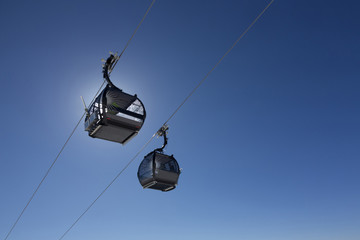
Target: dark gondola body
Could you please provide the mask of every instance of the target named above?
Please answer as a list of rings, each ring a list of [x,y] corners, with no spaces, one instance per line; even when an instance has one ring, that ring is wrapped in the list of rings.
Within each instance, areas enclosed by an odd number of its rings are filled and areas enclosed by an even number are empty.
[[[123,92],[119,88],[107,86],[100,94],[89,109],[89,117],[86,118],[85,123],[85,130],[89,132],[89,136],[107,140],[124,144],[136,135],[141,128],[144,122],[146,114],[145,113],[145,109],[141,101],[137,97],[136,95],[133,96]]]
[[[145,188],[149,188],[164,191],[168,191],[172,190],[176,187],[180,173],[180,169],[178,164],[175,158],[171,154],[171,156],[167,155],[155,150],[144,157],[144,158],[139,167],[138,172],[138,178],[141,185]]]
[[[143,125],[146,117],[146,112],[144,106],[137,95],[131,95],[124,92],[120,89],[113,85],[109,78],[109,67],[113,65],[116,59],[112,54],[105,63],[103,71],[104,78],[108,83],[101,93],[97,96],[95,100],[89,108],[87,116],[85,120],[85,130],[88,131],[89,135],[94,138],[98,138],[124,144],[136,136]]]

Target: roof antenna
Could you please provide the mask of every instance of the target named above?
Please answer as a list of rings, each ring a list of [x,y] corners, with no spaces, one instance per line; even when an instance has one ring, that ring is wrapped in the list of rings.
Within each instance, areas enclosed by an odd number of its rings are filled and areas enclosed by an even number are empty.
[[[89,115],[89,111],[82,96],[80,96],[83,103],[86,114],[86,117],[89,118],[90,114]]]

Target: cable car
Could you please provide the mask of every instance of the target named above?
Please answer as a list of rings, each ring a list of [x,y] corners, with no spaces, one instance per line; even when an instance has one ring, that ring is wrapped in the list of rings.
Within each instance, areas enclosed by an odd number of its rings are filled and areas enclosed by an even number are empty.
[[[156,149],[145,156],[138,169],[138,173],[137,173],[139,181],[143,188],[147,188],[164,191],[165,192],[175,189],[177,185],[179,176],[181,172],[179,165],[173,155],[167,155],[162,152],[167,143],[166,132],[167,126],[165,130],[161,133],[164,137],[164,145],[160,148]]]
[[[111,54],[104,64],[103,71],[104,78],[107,82],[106,86],[100,94],[96,98],[87,111],[87,115],[85,119],[85,129],[91,137],[98,138],[123,144],[125,144],[138,134],[139,131],[143,125],[146,117],[146,113],[144,105],[136,95],[131,95],[124,92],[118,88],[110,81],[109,74],[109,69],[112,69],[118,58],[117,56]]]

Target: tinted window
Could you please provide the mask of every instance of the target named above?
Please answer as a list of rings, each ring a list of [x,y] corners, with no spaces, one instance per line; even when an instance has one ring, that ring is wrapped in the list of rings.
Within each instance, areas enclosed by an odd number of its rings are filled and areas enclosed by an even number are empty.
[[[152,155],[149,157],[145,158],[142,162],[139,167],[139,179],[142,180],[146,178],[151,178],[152,176],[152,163],[151,159]]]
[[[156,168],[162,170],[173,172],[179,172],[178,164],[177,164],[176,160],[169,156],[156,154]]]

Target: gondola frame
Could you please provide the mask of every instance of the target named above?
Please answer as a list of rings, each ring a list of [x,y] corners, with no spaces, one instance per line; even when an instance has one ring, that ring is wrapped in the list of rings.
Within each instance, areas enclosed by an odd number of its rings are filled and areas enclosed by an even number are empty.
[[[181,173],[179,165],[175,158],[171,155],[167,155],[158,151],[154,151],[145,156],[143,160],[139,166],[137,175],[140,183],[144,189],[148,188],[158,190],[165,192],[175,189],[177,185],[180,173]],[[164,170],[157,166],[157,164],[161,160],[157,157],[167,158],[166,164],[167,163],[171,162],[176,165],[174,171]],[[141,172],[143,165],[150,162],[151,168],[151,176],[144,178],[145,174],[150,171],[145,172]]]
[[[140,99],[136,95],[131,95],[126,93],[114,86],[107,85],[104,90],[100,93],[96,99],[89,109],[89,116],[85,120],[85,130],[88,131],[90,137],[102,139],[120,143],[124,145],[137,135],[139,131],[142,127],[144,123],[146,116],[146,111],[144,106]],[[110,89],[114,89],[120,93],[126,98],[133,99],[132,103],[138,101],[143,111],[143,114],[139,114],[126,109],[118,108],[113,107],[119,112],[131,118],[138,119],[138,121],[132,120],[128,118],[124,117],[120,117],[109,113],[107,107],[106,94]]]

